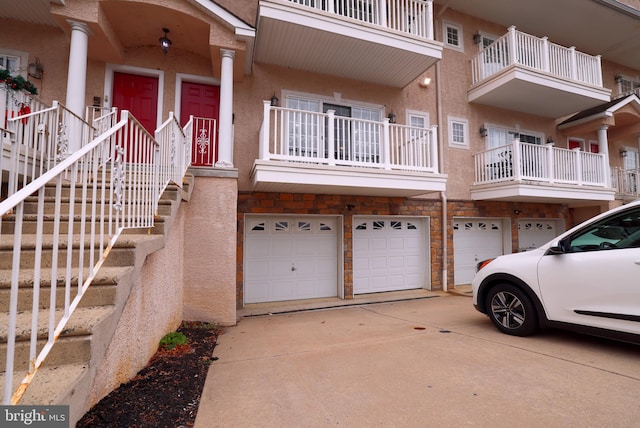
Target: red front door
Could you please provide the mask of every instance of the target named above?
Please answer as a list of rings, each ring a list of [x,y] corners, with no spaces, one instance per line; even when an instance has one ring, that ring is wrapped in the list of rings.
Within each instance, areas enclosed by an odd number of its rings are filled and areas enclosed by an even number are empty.
[[[181,94],[181,113],[180,122],[183,127],[188,122],[191,115],[197,118],[194,123],[193,131],[192,150],[192,165],[197,166],[213,166],[217,158],[217,126],[219,115],[220,89],[219,86],[188,82],[183,82]]]
[[[157,125],[158,89],[158,78],[154,77],[136,75],[117,72],[114,75],[112,102],[112,106],[116,107],[120,110],[128,110],[140,123],[147,131],[153,135]]]

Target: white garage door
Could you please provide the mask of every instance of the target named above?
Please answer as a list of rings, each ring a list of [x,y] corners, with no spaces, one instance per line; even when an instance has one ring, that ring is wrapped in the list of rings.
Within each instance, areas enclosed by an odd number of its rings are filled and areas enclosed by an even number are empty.
[[[354,294],[425,288],[428,262],[427,249],[426,219],[422,218],[376,217],[353,217],[353,290]]]
[[[556,224],[555,220],[534,219],[532,220],[519,220],[518,224],[519,244],[519,251],[524,251],[537,248],[551,240],[557,235]]]
[[[454,256],[454,281],[456,285],[470,284],[475,274],[476,266],[479,261],[498,256],[503,254],[503,224],[501,220],[497,219],[454,219],[453,226]]]
[[[338,219],[334,217],[266,217],[247,216],[245,234],[244,299],[245,303],[253,303],[337,296],[337,280],[338,264],[337,255]]]

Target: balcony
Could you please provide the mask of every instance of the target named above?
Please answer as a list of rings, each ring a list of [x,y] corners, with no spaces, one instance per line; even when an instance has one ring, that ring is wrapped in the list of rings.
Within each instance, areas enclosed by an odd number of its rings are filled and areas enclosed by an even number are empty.
[[[625,200],[634,200],[640,197],[640,169],[625,170],[620,168],[612,168],[612,185],[616,192],[617,198]]]
[[[434,39],[432,0],[261,0],[259,4],[255,56],[255,62],[269,64],[400,88],[405,87],[426,71],[442,57],[442,44]]]
[[[438,153],[436,127],[419,128],[389,123],[388,118],[381,122],[337,116],[331,110],[326,113],[320,113],[272,106],[265,100],[263,120],[260,131],[259,158],[254,163],[251,175],[254,191],[407,197],[445,190],[446,176],[438,172]]]
[[[474,182],[471,192],[472,200],[496,200],[524,202],[582,204],[596,204],[603,201],[613,201],[615,194],[609,183],[609,170],[605,155],[581,151],[577,149],[572,150],[545,145],[528,144],[515,140],[510,144],[474,154]]]
[[[599,105],[610,100],[610,90],[603,87],[600,56],[591,56],[577,51],[572,47],[568,48],[552,43],[546,38],[539,38],[518,31],[512,26],[506,34],[482,50],[472,61],[472,85],[468,93],[468,101],[548,117],[557,118]]]

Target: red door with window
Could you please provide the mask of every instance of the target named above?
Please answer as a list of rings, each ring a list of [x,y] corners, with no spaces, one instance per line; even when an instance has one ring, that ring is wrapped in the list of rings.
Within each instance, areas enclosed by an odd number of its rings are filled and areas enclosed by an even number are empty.
[[[153,135],[157,125],[158,89],[158,78],[154,77],[136,75],[117,72],[114,75],[113,88],[112,105],[120,110],[128,110],[140,123],[147,131]]]
[[[181,96],[181,112],[180,123],[184,127],[192,114],[194,118],[192,144],[192,166],[213,166],[217,159],[217,149],[218,127],[220,95],[220,90],[219,86],[189,82],[183,82]]]

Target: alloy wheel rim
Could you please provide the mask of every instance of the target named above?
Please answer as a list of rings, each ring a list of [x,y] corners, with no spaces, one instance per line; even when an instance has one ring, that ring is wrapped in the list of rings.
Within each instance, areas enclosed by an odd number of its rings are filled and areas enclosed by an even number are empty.
[[[494,318],[497,321],[504,327],[508,329],[516,329],[522,326],[525,320],[526,312],[521,300],[513,294],[508,292],[498,292],[493,298],[491,302],[491,311]]]

